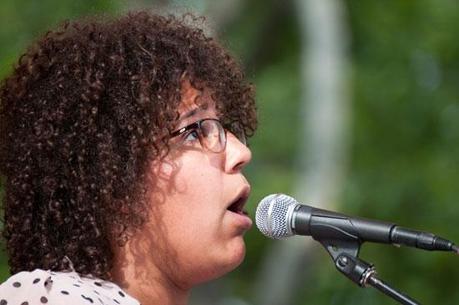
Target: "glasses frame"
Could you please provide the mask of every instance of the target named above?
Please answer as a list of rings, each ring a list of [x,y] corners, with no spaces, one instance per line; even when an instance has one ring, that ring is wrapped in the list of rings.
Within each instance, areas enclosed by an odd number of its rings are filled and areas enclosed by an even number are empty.
[[[224,128],[220,120],[213,118],[206,118],[199,120],[183,127],[175,131],[170,134],[170,139],[174,138],[187,133],[188,132],[194,130],[198,133],[198,139],[202,147],[209,151],[216,153],[219,153],[225,150],[227,142],[227,135],[228,129]],[[220,138],[223,142],[221,146],[221,149],[217,150],[213,150],[206,145],[201,127],[204,121],[212,121],[216,122],[217,130],[218,128]],[[242,144],[247,145],[246,142],[245,134],[241,133],[240,135],[234,135]]]

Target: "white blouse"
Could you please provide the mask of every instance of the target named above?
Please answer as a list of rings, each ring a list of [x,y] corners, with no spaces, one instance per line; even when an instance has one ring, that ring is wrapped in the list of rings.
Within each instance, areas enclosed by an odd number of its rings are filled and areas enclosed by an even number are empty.
[[[126,293],[117,285],[111,282],[102,280],[97,278],[82,276],[75,272],[54,272],[37,269],[31,272],[21,272],[14,275],[7,279],[4,283],[0,285],[0,305],[36,305],[40,304],[55,305],[69,304],[76,305],[141,305],[138,301]]]

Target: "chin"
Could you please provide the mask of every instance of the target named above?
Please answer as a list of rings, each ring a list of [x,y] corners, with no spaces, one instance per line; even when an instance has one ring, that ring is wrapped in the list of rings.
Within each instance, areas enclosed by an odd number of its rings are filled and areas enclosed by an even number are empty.
[[[226,258],[224,263],[222,269],[223,270],[219,276],[220,276],[234,270],[236,268],[242,263],[245,257],[246,251],[246,249],[244,241],[241,236],[241,238],[233,243],[229,249],[227,255],[225,255]]]
[[[241,241],[232,243],[231,246],[225,249],[225,253],[221,253],[216,255],[213,259],[213,263],[211,266],[209,262],[209,269],[205,272],[198,272],[194,273],[195,275],[199,274],[199,278],[195,278],[195,284],[199,284],[213,280],[221,277],[237,268],[243,261],[245,257],[246,250],[244,242],[241,237]]]
[[[239,247],[234,250],[232,254],[233,254],[233,267],[230,271],[239,266],[243,261],[245,257],[246,252],[246,248],[243,239]]]

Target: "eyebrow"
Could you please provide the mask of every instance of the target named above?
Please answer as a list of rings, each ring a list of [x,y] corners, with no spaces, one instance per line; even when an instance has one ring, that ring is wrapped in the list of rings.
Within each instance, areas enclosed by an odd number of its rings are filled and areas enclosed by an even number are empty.
[[[200,112],[202,112],[208,109],[208,104],[206,103],[199,105],[195,108],[181,115],[180,114],[179,121],[181,121],[185,119],[189,118],[195,115]]]
[[[179,121],[186,119],[195,115],[200,112],[204,110],[204,109],[200,107],[196,107],[198,108],[195,108],[189,111],[184,114],[183,114],[179,117]]]

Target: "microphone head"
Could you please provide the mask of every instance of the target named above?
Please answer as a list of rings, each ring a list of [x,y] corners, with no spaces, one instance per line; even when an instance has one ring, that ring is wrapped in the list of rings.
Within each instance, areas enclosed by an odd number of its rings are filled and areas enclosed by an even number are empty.
[[[271,194],[262,199],[259,204],[256,211],[256,224],[261,233],[268,237],[275,239],[282,239],[293,235],[291,223],[292,215],[295,207],[298,203],[295,199],[284,194]]]

